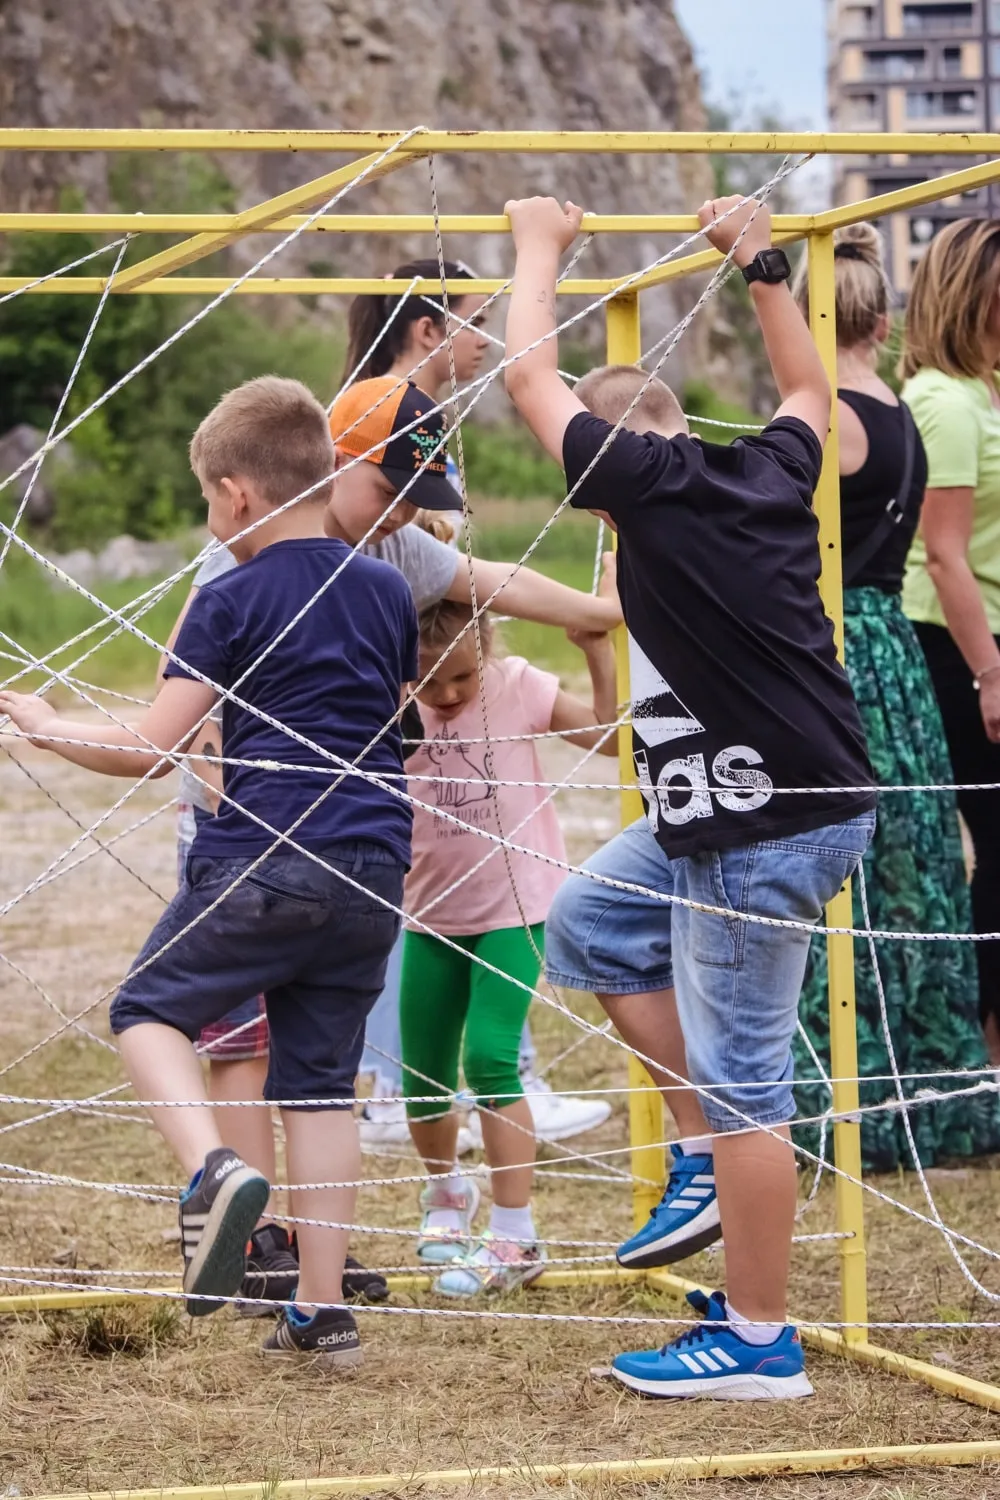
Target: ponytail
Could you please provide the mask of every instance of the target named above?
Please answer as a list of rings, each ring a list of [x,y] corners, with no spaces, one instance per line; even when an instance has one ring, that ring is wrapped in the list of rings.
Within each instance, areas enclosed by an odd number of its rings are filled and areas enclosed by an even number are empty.
[[[341,385],[351,378],[362,380],[386,375],[407,346],[412,324],[428,316],[444,331],[445,320],[442,308],[424,295],[382,293],[356,296],[350,304],[348,319],[348,343]],[[411,281],[415,278],[430,279],[439,277],[441,268],[438,261],[429,259],[410,262],[397,267],[392,274],[393,279]],[[448,279],[472,278],[473,272],[465,264],[445,261],[444,270]]]

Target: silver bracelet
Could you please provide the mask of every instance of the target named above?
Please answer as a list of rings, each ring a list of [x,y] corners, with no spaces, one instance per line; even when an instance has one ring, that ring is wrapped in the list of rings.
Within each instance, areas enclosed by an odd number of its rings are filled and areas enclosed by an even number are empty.
[[[995,663],[974,676],[973,681],[973,685],[976,692],[980,691],[982,683],[986,678],[1000,671],[1000,663]]]

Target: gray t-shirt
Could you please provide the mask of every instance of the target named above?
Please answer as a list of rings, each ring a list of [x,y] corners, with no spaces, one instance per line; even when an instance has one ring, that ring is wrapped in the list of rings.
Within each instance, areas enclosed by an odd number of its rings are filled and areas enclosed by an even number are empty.
[[[407,578],[418,611],[440,600],[452,585],[461,559],[456,550],[411,524],[403,527],[381,542],[366,546],[363,551],[396,567]],[[227,548],[220,546],[205,557],[193,578],[193,586],[200,588],[238,565]],[[206,789],[184,764],[178,796],[181,804],[211,811]],[[193,837],[193,818],[183,824],[182,838]],[[221,712],[215,718],[221,722]]]

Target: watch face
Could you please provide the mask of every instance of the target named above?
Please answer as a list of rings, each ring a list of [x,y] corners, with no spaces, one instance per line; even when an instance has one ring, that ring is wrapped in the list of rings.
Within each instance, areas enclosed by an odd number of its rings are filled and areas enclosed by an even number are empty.
[[[790,273],[790,266],[786,255],[781,249],[772,247],[761,252],[760,259],[765,278],[769,281],[779,281],[787,278]]]

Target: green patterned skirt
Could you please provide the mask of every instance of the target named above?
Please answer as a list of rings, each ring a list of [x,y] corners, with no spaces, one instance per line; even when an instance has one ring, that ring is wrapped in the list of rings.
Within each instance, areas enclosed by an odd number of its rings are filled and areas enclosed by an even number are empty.
[[[921,648],[897,598],[870,587],[845,593],[846,665],[859,705],[877,785],[947,784],[953,779],[940,716]],[[974,948],[969,942],[910,943],[882,940],[876,947],[899,1074],[932,1075],[903,1082],[909,1098],[927,1090],[951,1091],[964,1086],[959,1078],[933,1076],[940,1070],[978,1069],[988,1065],[978,1014],[978,984]],[[884,793],[880,800],[877,829],[864,865],[872,927],[889,930],[969,932],[970,905],[955,798],[953,793]],[[1000,1152],[1000,1108],[996,1094],[921,1104],[908,1115],[922,1163]],[[874,1105],[895,1098],[869,946],[855,940],[859,1075],[876,1081],[861,1084],[861,1105]],[[862,1153],[866,1171],[886,1171],[913,1165],[898,1110],[862,1115]],[[826,938],[812,941],[799,1018],[825,1067],[829,1069]],[[827,1087],[802,1084],[795,1089],[800,1117],[814,1117],[830,1106]],[[795,1077],[817,1078],[817,1069],[800,1037],[796,1038]],[[817,1150],[818,1130],[800,1125],[794,1138],[809,1150]],[[854,926],[864,926],[855,880]]]

